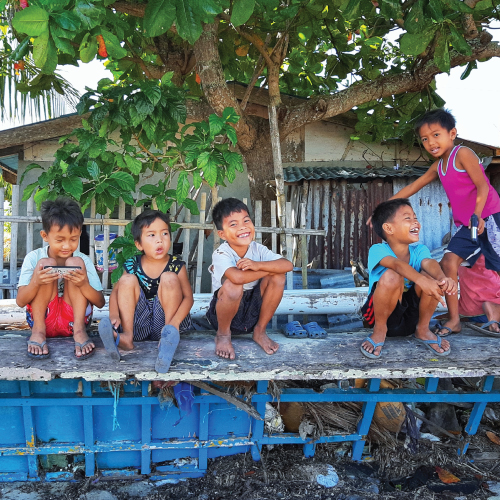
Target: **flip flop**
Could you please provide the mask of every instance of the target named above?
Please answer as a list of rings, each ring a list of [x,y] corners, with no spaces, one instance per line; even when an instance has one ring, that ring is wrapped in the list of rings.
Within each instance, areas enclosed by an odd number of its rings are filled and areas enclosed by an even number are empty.
[[[492,320],[479,326],[469,322],[468,326],[473,329],[485,335],[491,336],[492,337],[496,337],[500,338],[500,332],[498,332],[490,331],[488,327],[493,324],[500,324],[499,322]]]
[[[382,353],[382,348],[379,355],[376,355],[365,350],[361,344],[360,349],[362,354],[368,358],[373,359],[378,359],[380,358]],[[376,343],[372,340],[370,336],[369,336],[365,338],[363,342],[366,341],[370,342],[374,348],[374,351],[378,346],[383,347],[385,343],[385,342]]]
[[[424,345],[429,349],[437,356],[442,356],[440,357],[448,356],[451,352],[451,347],[447,350],[441,353],[438,352],[430,346],[433,344],[437,344],[439,348],[440,347],[441,347],[442,340],[440,336],[438,334],[436,340],[433,339],[427,340],[420,339],[414,336],[413,334],[413,338],[420,343]]]
[[[453,334],[457,334],[461,332],[456,332],[454,331],[449,327],[442,325],[439,321],[435,326],[432,331],[435,335],[441,338],[443,338]],[[443,334],[438,333],[442,330],[447,330],[447,333]]]
[[[120,354],[118,349],[118,345],[120,340],[120,336],[118,332],[116,340],[113,332],[116,331],[111,322],[108,318],[103,318],[98,325],[98,331],[101,339],[104,345],[106,351],[109,355],[114,361],[120,361]]]
[[[95,345],[94,347],[90,352],[86,354],[82,354],[81,356],[77,356],[76,354],[76,350],[75,349],[74,356],[75,358],[80,361],[87,359],[93,355],[94,355],[95,349]],[[81,348],[79,349],[82,349],[90,343],[94,343],[89,339],[83,343],[74,342],[76,347],[77,346]]]
[[[303,324],[303,329],[307,331],[307,336],[310,338],[323,338],[327,337],[327,333],[323,328],[319,326],[317,322],[311,322],[304,325]]]
[[[34,359],[46,359],[50,357],[50,352],[46,354],[36,354],[32,353],[29,351],[27,351],[28,356]],[[37,346],[41,348],[43,351],[43,348],[46,344],[48,342],[44,341],[41,343],[35,342],[37,341],[27,340],[27,345]]]
[[[162,328],[161,337],[158,347],[158,354],[154,369],[159,373],[167,373],[169,369],[176,349],[179,343],[180,337],[179,332],[173,325],[166,325]]]
[[[283,332],[285,336],[295,338],[304,338],[308,336],[308,332],[302,327],[299,321],[292,321],[288,323],[283,327]]]

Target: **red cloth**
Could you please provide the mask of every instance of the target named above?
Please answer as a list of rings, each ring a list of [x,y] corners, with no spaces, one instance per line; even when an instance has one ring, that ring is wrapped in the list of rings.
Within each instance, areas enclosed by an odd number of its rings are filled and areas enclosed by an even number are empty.
[[[500,277],[498,273],[485,268],[485,259],[482,254],[477,261],[471,268],[460,266],[459,271],[460,288],[459,313],[464,316],[476,316],[485,314],[481,306],[485,302],[491,302],[496,304],[500,304]]]

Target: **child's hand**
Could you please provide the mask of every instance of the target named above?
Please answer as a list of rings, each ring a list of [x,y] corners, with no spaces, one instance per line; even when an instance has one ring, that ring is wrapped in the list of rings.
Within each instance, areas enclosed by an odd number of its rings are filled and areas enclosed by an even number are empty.
[[[479,216],[478,217],[478,227],[477,234],[479,235],[483,233],[484,231],[485,223],[484,219]],[[469,219],[469,223],[468,227],[470,230],[471,226],[471,222]]]
[[[443,292],[449,295],[454,295],[457,293],[458,287],[456,282],[452,278],[446,277],[443,279],[438,281],[439,286]]]
[[[422,289],[422,293],[426,295],[430,296],[437,300],[444,306],[446,305],[443,298],[444,292],[439,285],[437,280],[429,278],[423,276],[415,283]]]
[[[38,264],[33,274],[34,281],[37,286],[41,286],[53,283],[55,281],[59,278],[59,273],[55,272],[50,268],[46,269],[42,269],[44,268],[43,264]]]
[[[64,274],[63,278],[71,282],[76,286],[79,288],[83,286],[88,283],[88,277],[86,272],[81,269],[74,269]]]
[[[260,269],[260,262],[256,262],[246,258],[241,258],[237,263],[236,267],[239,269],[243,271],[250,270],[255,271],[259,271]]]

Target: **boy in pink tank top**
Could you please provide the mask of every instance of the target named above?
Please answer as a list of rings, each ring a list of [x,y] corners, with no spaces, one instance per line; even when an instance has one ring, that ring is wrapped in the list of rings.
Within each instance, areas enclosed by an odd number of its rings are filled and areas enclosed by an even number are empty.
[[[454,118],[448,110],[438,109],[427,113],[418,120],[415,128],[425,148],[436,160],[426,173],[390,198],[408,198],[433,181],[440,178],[451,205],[454,221],[458,230],[451,240],[440,264],[447,277],[458,280],[458,269],[460,265],[473,266],[480,255],[484,255],[486,268],[500,272],[500,198],[496,190],[492,187],[476,154],[467,147],[455,146],[454,141],[457,135]],[[460,332],[461,328],[457,295],[446,295],[449,317],[443,326],[439,324],[436,333],[443,337]],[[477,242],[473,242],[470,235],[470,220],[474,213],[479,221]],[[492,331],[498,330],[497,324],[489,327]]]

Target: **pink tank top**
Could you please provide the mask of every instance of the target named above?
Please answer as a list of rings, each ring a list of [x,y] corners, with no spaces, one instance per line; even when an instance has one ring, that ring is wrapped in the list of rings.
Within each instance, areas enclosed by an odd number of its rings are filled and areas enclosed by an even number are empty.
[[[438,174],[451,205],[454,221],[457,226],[463,225],[468,226],[470,218],[474,211],[476,205],[477,189],[466,170],[461,170],[456,167],[455,163],[455,159],[459,149],[465,146],[455,146],[452,151],[448,159],[446,171],[447,172],[443,173],[443,159],[440,160],[438,166]],[[487,200],[481,215],[483,219],[495,213],[500,212],[500,198],[498,193],[491,185],[484,172],[485,171],[478,157],[478,162],[489,189]]]

